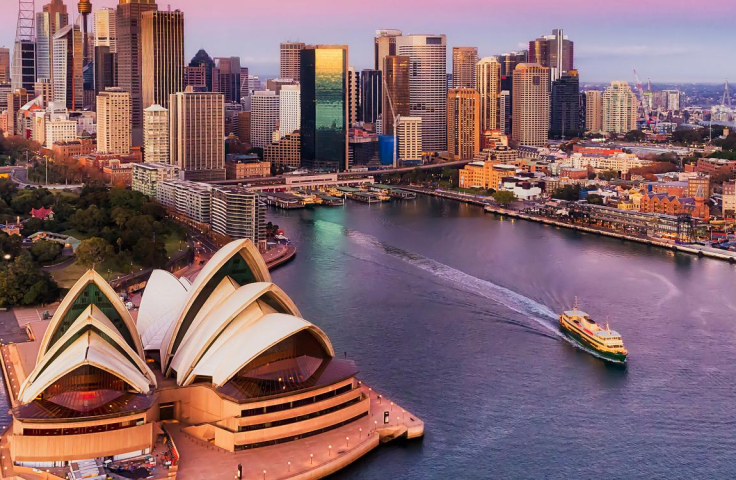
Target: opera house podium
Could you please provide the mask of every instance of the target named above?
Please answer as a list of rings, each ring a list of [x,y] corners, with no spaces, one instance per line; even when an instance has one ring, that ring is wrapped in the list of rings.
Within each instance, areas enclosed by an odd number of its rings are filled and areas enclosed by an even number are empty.
[[[13,424],[6,434],[12,465],[30,468],[59,467],[74,459],[122,458],[151,453],[158,436],[170,425],[174,439],[192,440],[187,449],[212,447],[231,463],[252,454],[267,466],[266,453],[289,443],[289,452],[304,439],[327,441],[343,431],[359,431],[362,447],[351,449],[348,437],[342,462],[329,444],[329,457],[301,466],[295,459],[293,478],[320,478],[345,466],[376,446],[381,439],[422,436],[423,422],[406,413],[385,424],[381,397],[356,379],[357,367],[353,361],[335,358],[333,346],[323,330],[303,318],[295,304],[272,280],[261,255],[249,240],[236,240],[223,247],[207,263],[192,282],[162,270],[154,270],[145,289],[135,321],[116,292],[93,269],[85,273],[70,290],[50,320],[28,324],[29,342],[3,346],[3,368],[12,406]],[[202,478],[197,474],[186,475],[185,451],[181,451],[180,478]],[[287,467],[281,460],[278,466],[269,466],[273,472]]]

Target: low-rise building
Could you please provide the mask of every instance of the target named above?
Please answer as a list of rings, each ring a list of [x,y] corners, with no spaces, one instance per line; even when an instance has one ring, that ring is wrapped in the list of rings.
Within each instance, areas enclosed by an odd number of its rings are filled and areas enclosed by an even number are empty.
[[[459,186],[462,188],[471,188],[498,189],[502,178],[514,175],[517,171],[517,167],[513,165],[501,164],[497,164],[490,161],[471,162],[459,171]]]
[[[228,154],[225,161],[226,177],[228,180],[258,177],[266,177],[271,175],[271,163],[267,161],[261,161],[257,155],[253,154]]]
[[[618,172],[623,175],[627,174],[630,169],[635,168],[640,168],[651,164],[651,161],[639,159],[636,155],[623,153],[619,153],[607,156],[592,155],[580,153],[573,153],[567,161],[575,168],[592,168],[597,171],[612,170]]]
[[[121,187],[130,187],[132,183],[132,172],[133,164],[127,163],[123,163],[118,159],[112,159],[102,169],[104,180],[110,185]]]
[[[78,139],[78,140],[55,142],[51,149],[55,158],[60,159],[69,159],[77,156],[90,154],[96,150],[96,142],[92,139]]]
[[[284,136],[279,140],[265,147],[263,157],[265,161],[277,167],[292,169],[298,169],[301,165],[301,143],[300,132],[295,132]]]
[[[158,183],[156,194],[156,199],[171,212],[178,215],[180,219],[189,224],[198,226],[209,225],[211,210],[211,191],[212,187],[208,184],[186,180],[171,180]]]

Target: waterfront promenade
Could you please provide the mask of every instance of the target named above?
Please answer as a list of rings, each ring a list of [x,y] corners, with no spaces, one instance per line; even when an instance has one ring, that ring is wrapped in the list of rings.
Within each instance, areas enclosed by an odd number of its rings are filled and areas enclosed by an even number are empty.
[[[682,252],[721,260],[736,263],[736,252],[718,249],[704,245],[690,244],[677,244],[673,242],[654,238],[630,235],[598,227],[567,222],[536,215],[533,215],[502,207],[496,203],[479,196],[467,195],[453,192],[415,187],[401,187],[414,192],[458,201],[482,207],[488,213],[540,223],[557,227],[575,230],[582,232],[596,234],[671,250],[677,252]]]

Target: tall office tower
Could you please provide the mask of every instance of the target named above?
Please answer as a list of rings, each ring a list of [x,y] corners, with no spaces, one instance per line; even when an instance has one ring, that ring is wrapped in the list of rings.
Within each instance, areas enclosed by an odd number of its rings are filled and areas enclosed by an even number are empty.
[[[580,112],[579,119],[578,128],[580,132],[586,132],[586,115],[587,111],[586,92],[580,92],[579,95]]]
[[[301,96],[301,157],[303,166],[313,170],[341,171],[348,170],[348,47],[344,45],[319,45],[306,47],[301,51],[300,66]]]
[[[411,116],[411,92],[410,69],[411,60],[409,56],[390,55],[384,57],[383,74],[385,81],[383,82],[384,86],[382,111],[381,134],[390,135],[394,135],[394,125],[397,117],[406,117]]]
[[[214,57],[215,66],[212,72],[212,91],[219,92],[224,94],[226,103],[240,103],[241,93],[241,66],[239,57]]]
[[[499,103],[501,88],[501,65],[495,57],[484,57],[475,65],[476,88],[480,97],[480,125],[481,131],[500,129],[499,122]]]
[[[348,69],[348,126],[351,126],[359,121],[360,105],[360,84],[359,75],[354,66],[350,66]]]
[[[564,34],[563,29],[554,29],[551,35],[540,37],[535,40],[529,42],[529,62],[538,64],[550,68],[551,76],[551,80],[556,80],[560,78],[563,73],[574,69],[574,42],[570,41]]]
[[[447,63],[446,40],[445,35],[409,35],[396,38],[397,54],[410,57],[410,91],[411,117],[422,117],[422,144],[425,151],[445,151],[447,147],[446,130],[446,116],[447,86],[446,67]]]
[[[397,127],[398,153],[398,158],[402,164],[421,164],[422,160],[421,125],[421,117],[402,117],[401,121]]]
[[[34,0],[19,0],[19,6],[16,30],[16,35],[13,50],[13,55],[11,67],[11,84],[13,90],[24,89],[28,91],[32,91],[34,82],[36,81],[36,44],[34,20]],[[9,123],[14,122],[11,117]]]
[[[580,101],[579,78],[577,70],[571,70],[565,73],[558,79],[553,81],[551,86],[550,109],[550,134],[556,137],[571,138],[580,135]]]
[[[92,10],[92,3],[88,0],[78,0],[78,11],[82,18],[82,29],[83,55],[83,63],[85,66],[91,61],[90,48],[90,41],[88,27],[88,17]]]
[[[473,158],[480,150],[480,98],[478,92],[471,88],[459,88],[450,90],[447,95],[447,131],[448,153],[457,159],[464,160]]]
[[[55,34],[53,40],[54,63],[52,84],[54,101],[65,105],[67,109],[72,110],[82,109],[83,103],[83,89],[84,85],[83,74],[83,56],[82,33],[78,25],[67,25]]]
[[[637,129],[637,118],[638,102],[636,96],[627,82],[618,81],[614,81],[605,90],[602,95],[602,132],[607,133],[624,134]]]
[[[144,108],[154,104],[160,105],[167,109],[170,95],[183,90],[184,64],[184,13],[178,10],[173,11],[149,11],[142,13],[141,17],[142,95],[142,104]]]
[[[141,31],[142,15],[145,11],[157,11],[157,6],[154,0],[119,0],[116,15],[117,49],[117,64],[118,86],[129,92],[131,96],[132,145],[138,146],[142,144],[142,52]]]
[[[602,131],[603,123],[603,100],[602,91],[598,90],[589,90],[585,92],[585,131],[590,132],[597,133]]]
[[[10,84],[10,52],[9,48],[5,47],[0,47],[0,84]]]
[[[116,53],[117,44],[116,17],[116,13],[115,9],[105,7],[97,10],[94,14],[94,46],[97,47],[102,46],[109,47],[111,53]]]
[[[113,87],[106,90],[97,95],[97,151],[101,153],[125,155],[130,153],[131,141],[131,97],[130,93],[121,88]]]
[[[168,164],[170,160],[169,151],[169,126],[168,109],[156,104],[144,109],[144,159],[146,163],[155,162]]]
[[[499,97],[499,130],[506,135],[510,135],[511,131],[511,116],[512,112],[511,105],[511,95],[509,90],[501,90]]]
[[[280,55],[279,78],[300,81],[300,51],[305,48],[305,44],[300,42],[282,42],[280,45]]]
[[[22,128],[18,113],[22,107],[35,98],[34,92],[22,89],[16,89],[11,93],[7,94],[7,114],[8,128],[7,133],[10,135],[21,135],[22,132]]]
[[[111,47],[107,46],[94,46],[94,80],[95,92],[98,94],[108,88],[117,86],[117,54],[111,51]]]
[[[511,77],[516,67],[520,63],[527,63],[529,56],[528,52],[524,50],[524,51],[505,53],[501,54],[499,58],[499,62],[501,65],[501,77]]]
[[[382,109],[382,94],[383,88],[382,81],[383,79],[381,70],[363,70],[360,77],[361,83],[360,91],[361,99],[361,116],[360,120],[365,123],[374,124],[381,113]]]
[[[49,3],[43,6],[43,11],[36,14],[36,75],[37,79],[53,79],[53,40],[56,33],[69,24],[69,18],[66,5],[60,0],[51,0]]]
[[[212,75],[215,64],[214,60],[210,57],[204,49],[200,49],[191,60],[188,67],[203,67],[205,76],[204,83],[206,90],[211,92],[213,88],[213,82]],[[199,85],[189,84],[193,86],[197,86]]]
[[[453,65],[452,66],[452,88],[476,88],[476,80],[475,69],[479,59],[477,47],[453,47],[452,54]]]
[[[301,118],[300,91],[300,85],[283,85],[279,94],[279,130],[281,138],[300,129]]]
[[[664,97],[665,102],[664,109],[671,111],[680,111],[680,90],[663,90],[662,93]]]
[[[274,132],[279,129],[279,97],[274,91],[268,90],[255,92],[251,97],[251,143],[253,147],[263,148],[271,144]]]
[[[207,90],[206,79],[207,77],[206,72],[206,68],[203,64],[198,66],[184,66],[184,74],[183,85],[184,87],[191,86],[197,89]]]
[[[240,78],[240,100],[244,97],[249,97],[248,82],[249,72],[248,67],[241,67]]]
[[[393,56],[397,55],[396,44],[396,39],[402,35],[402,31],[394,29],[384,29],[382,30],[376,30],[374,41],[374,70],[379,70],[383,73],[384,58],[389,55]]]
[[[226,176],[224,161],[224,95],[216,92],[195,92],[193,88],[188,87],[185,91],[172,94],[169,103],[170,163],[177,166],[183,173],[184,179],[197,181],[224,180]]]
[[[549,101],[550,73],[549,68],[533,63],[523,63],[516,66],[513,74],[512,129],[512,140],[519,146],[545,146],[548,141],[550,113]]]
[[[46,79],[39,79],[34,85],[34,95],[37,97],[43,97],[40,104],[41,108],[46,108],[49,103],[53,101],[53,89],[50,80]]]

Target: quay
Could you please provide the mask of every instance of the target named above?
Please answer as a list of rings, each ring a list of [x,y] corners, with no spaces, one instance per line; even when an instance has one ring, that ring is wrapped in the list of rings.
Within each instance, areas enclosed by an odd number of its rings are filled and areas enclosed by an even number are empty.
[[[403,187],[409,191],[458,201],[483,207],[485,212],[528,221],[595,234],[667,249],[676,252],[680,252],[736,263],[736,252],[716,249],[711,247],[693,244],[676,244],[652,238],[630,235],[590,226],[586,226],[528,214],[504,208],[492,203],[485,199],[477,196],[459,194],[445,191],[437,191],[415,187]]]

